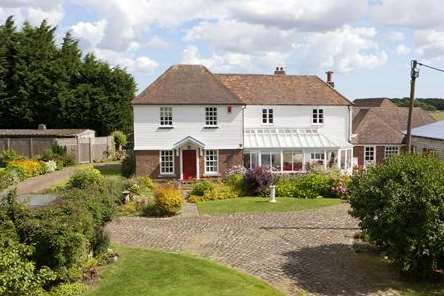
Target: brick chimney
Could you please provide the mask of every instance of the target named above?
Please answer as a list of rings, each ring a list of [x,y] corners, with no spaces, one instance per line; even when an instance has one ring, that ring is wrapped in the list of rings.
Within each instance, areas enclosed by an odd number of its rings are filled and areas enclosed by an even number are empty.
[[[274,73],[276,75],[285,75],[286,73],[283,67],[276,67]]]
[[[331,71],[327,71],[326,74],[327,74],[327,78],[326,82],[332,87],[334,88],[335,85],[333,79],[333,73],[335,72]]]

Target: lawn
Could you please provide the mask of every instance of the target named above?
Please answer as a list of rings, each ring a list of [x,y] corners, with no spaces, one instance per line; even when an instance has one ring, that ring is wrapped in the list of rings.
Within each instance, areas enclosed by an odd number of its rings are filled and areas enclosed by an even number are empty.
[[[432,116],[437,120],[444,120],[444,111],[434,111],[436,112],[431,112]]]
[[[96,287],[83,296],[174,296],[178,295],[185,296],[226,296],[283,296],[283,294],[258,279],[204,259],[199,259],[194,257],[149,250],[120,247],[116,248],[120,256],[119,261],[101,270],[99,280]]]
[[[343,201],[339,199],[328,198],[308,199],[286,198],[277,198],[277,203],[270,203],[267,198],[253,197],[243,197],[241,198],[212,201],[197,202],[197,206],[200,214],[214,215],[238,213],[259,212],[280,212],[297,211],[335,205],[342,203]]]

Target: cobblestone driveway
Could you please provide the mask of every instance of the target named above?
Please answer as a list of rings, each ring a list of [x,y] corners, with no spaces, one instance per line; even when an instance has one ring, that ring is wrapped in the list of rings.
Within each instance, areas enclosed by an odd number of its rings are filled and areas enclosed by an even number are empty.
[[[127,245],[190,253],[209,257],[259,277],[290,295],[297,295],[303,290],[315,295],[399,295],[389,287],[396,286],[396,275],[371,261],[366,261],[366,255],[355,254],[351,247],[354,233],[358,231],[356,221],[347,214],[348,205],[340,205],[313,210],[287,213],[259,214],[242,214],[226,216],[177,218],[119,218],[107,226],[113,241]]]

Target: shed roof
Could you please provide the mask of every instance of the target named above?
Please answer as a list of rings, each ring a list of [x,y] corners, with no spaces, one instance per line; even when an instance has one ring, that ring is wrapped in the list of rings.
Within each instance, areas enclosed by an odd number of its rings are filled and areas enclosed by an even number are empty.
[[[246,128],[244,134],[244,147],[253,149],[254,148],[342,148],[352,146],[348,143],[341,143],[331,140],[326,136],[319,133],[317,129],[311,128]]]
[[[363,98],[355,99],[353,102],[354,105],[360,107],[397,107],[397,105],[392,102],[389,98],[384,98],[380,97],[382,98]]]
[[[87,129],[0,129],[0,137],[58,137],[75,137],[87,132],[94,132],[93,130]]]
[[[428,138],[442,140],[444,140],[444,121],[438,121],[433,123],[418,127],[412,129],[412,136]]]

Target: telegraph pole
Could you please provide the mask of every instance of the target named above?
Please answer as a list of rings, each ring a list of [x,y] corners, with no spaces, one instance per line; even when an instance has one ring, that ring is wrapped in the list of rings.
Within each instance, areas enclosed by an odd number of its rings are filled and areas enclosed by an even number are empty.
[[[410,93],[410,100],[408,116],[407,131],[407,141],[408,153],[412,152],[411,138],[412,120],[412,116],[414,105],[415,97],[415,93],[416,79],[417,79],[419,75],[419,71],[417,68],[418,62],[414,59],[411,63],[411,72]]]

